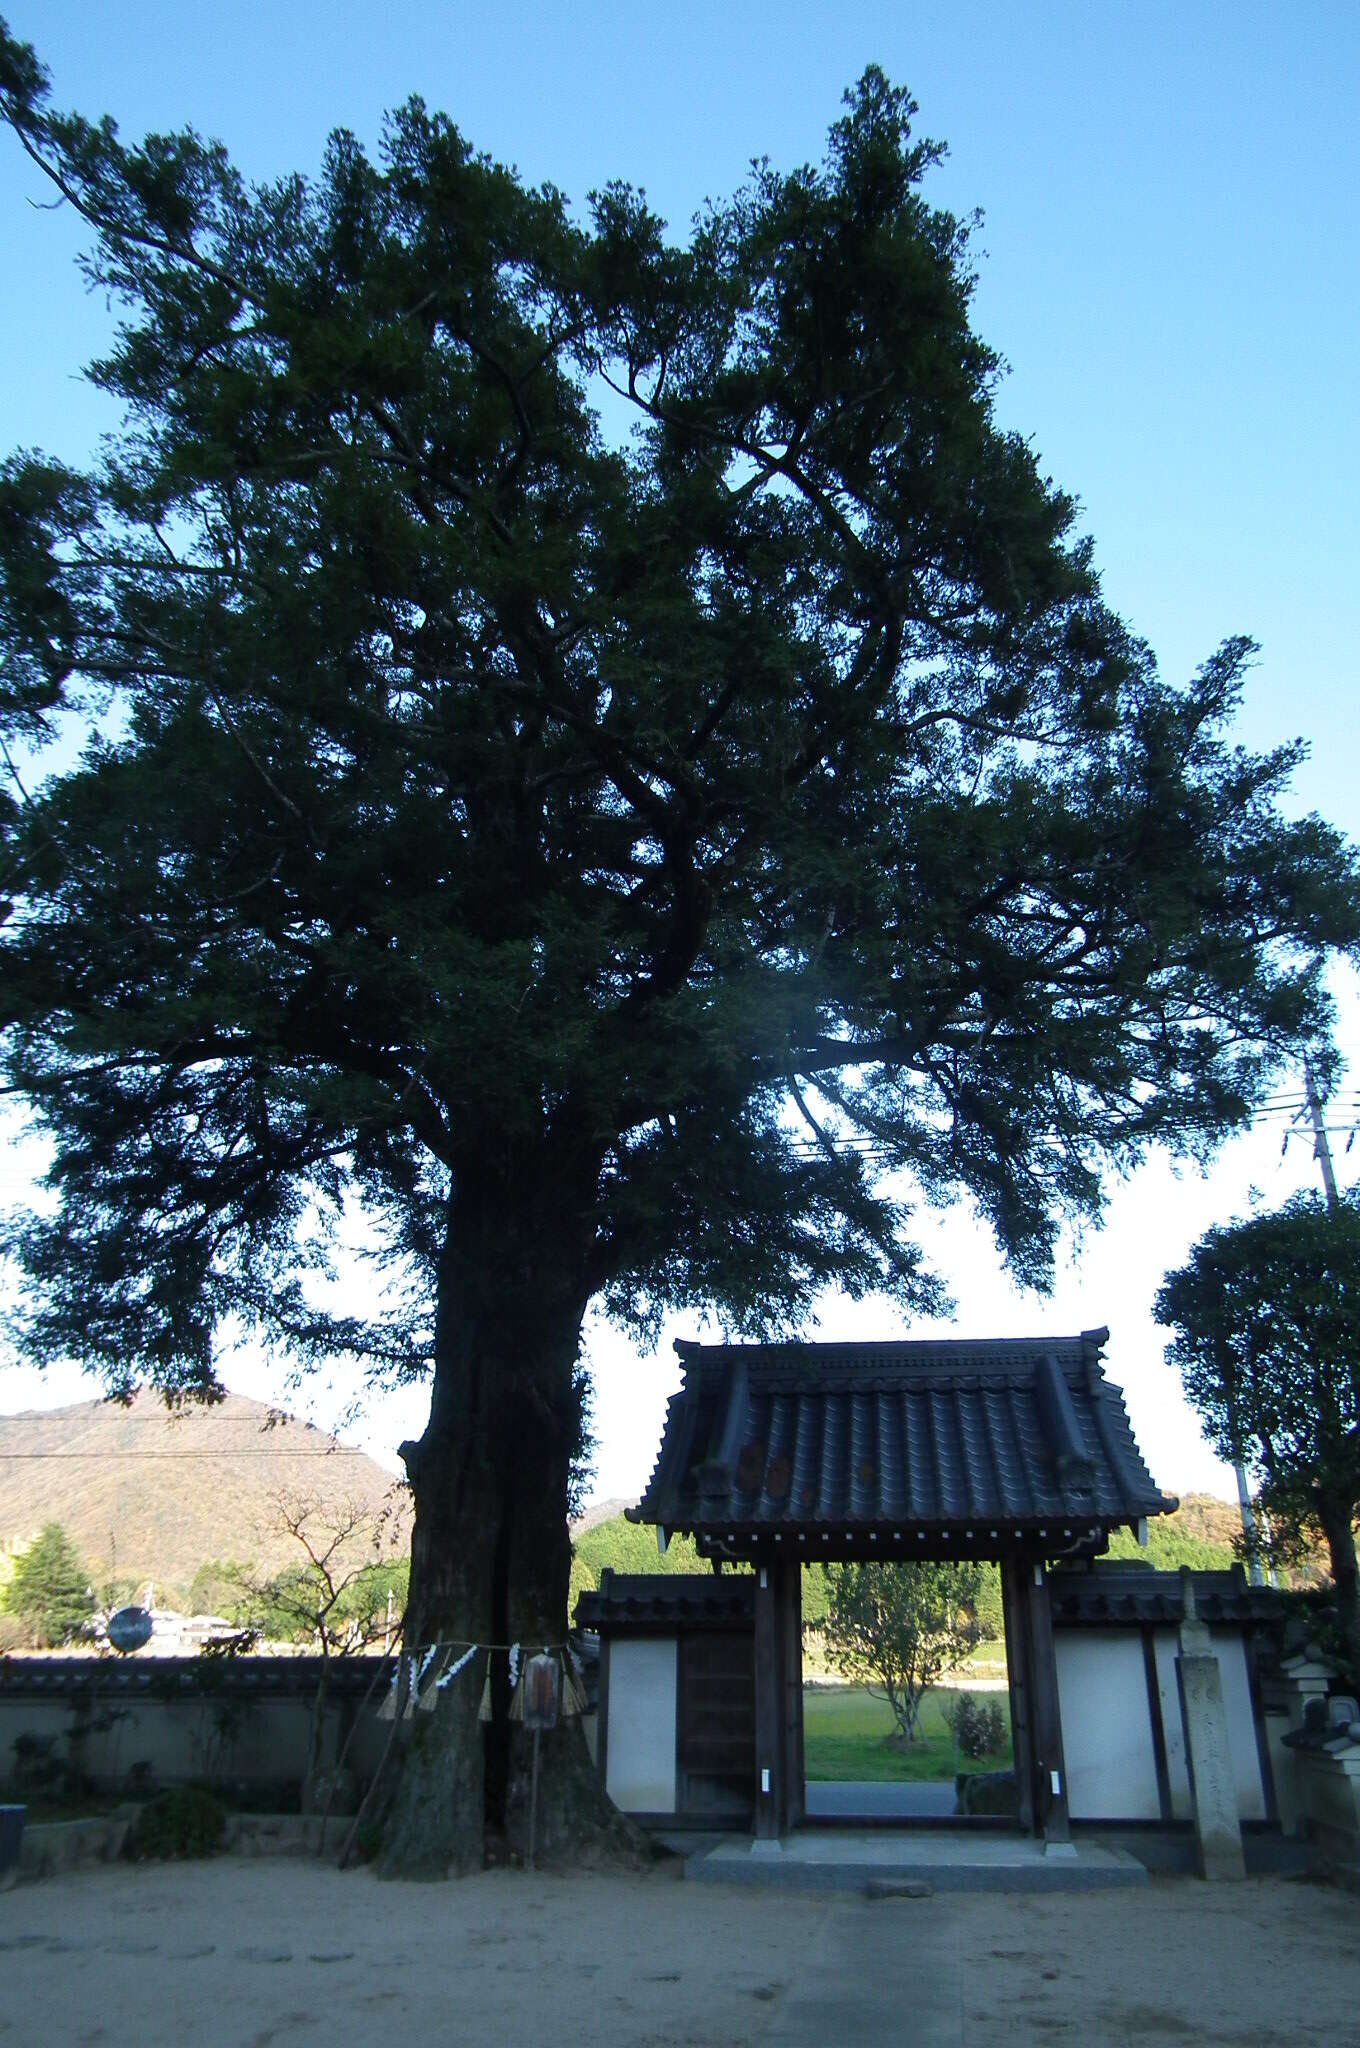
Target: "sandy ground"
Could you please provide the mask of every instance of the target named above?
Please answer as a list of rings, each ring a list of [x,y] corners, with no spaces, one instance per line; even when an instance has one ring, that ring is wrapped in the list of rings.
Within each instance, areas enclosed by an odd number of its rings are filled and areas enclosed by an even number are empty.
[[[1360,2044],[1360,1899],[1307,1883],[1264,1880],[1214,1890],[1188,1879],[1155,1880],[1146,1891],[1038,1897],[963,1895],[884,1901],[686,1885],[664,1866],[643,1878],[530,1876],[503,1870],[451,1885],[393,1886],[305,1861],[233,1858],[177,1866],[100,1868],[0,1894],[0,2044],[289,2048],[497,2043],[611,2048],[846,2048],[863,2043],[959,2048],[1195,2043],[1242,2048]]]

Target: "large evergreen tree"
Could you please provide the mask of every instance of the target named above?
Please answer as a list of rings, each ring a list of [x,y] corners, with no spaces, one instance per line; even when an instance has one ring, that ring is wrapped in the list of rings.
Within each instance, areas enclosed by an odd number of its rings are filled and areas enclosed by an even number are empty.
[[[1186,1391],[1221,1456],[1253,1467],[1275,1555],[1292,1563],[1320,1530],[1327,1546],[1342,1633],[1352,1668],[1352,1682],[1360,1687],[1360,1577],[1354,1529],[1360,1510],[1360,1204],[1353,1196],[1332,1206],[1316,1195],[1300,1194],[1277,1212],[1211,1230],[1195,1245],[1185,1266],[1168,1275],[1156,1299],[1156,1316],[1174,1332],[1167,1356],[1180,1368]]]
[[[1224,737],[1250,648],[1233,640],[1178,689],[1104,604],[1071,504],[992,414],[998,360],[970,329],[968,229],[921,196],[937,148],[912,135],[913,104],[872,71],[849,97],[822,169],[765,168],[676,242],[630,188],[609,187],[581,214],[483,157],[417,101],[392,117],[378,161],[339,133],[318,177],[248,188],[221,149],[186,133],[126,147],[112,127],[56,114],[31,50],[0,45],[2,104],[24,146],[91,227],[91,272],[124,309],[116,345],[92,373],[126,407],[126,430],[87,475],[16,457],[0,481],[2,715],[21,738],[90,703],[113,713],[81,763],[8,811],[4,1005],[10,1077],[51,1136],[55,1209],[19,1231],[32,1356],[81,1355],[122,1386],[212,1392],[215,1330],[248,1323],[308,1360],[345,1351],[381,1374],[432,1376],[429,1426],[404,1452],[416,1508],[408,1639],[560,1639],[570,1562],[563,1512],[580,1423],[579,1333],[592,1298],[645,1331],[667,1306],[716,1304],[743,1331],[795,1320],[824,1282],[938,1307],[903,1206],[844,1137],[860,1133],[929,1200],[969,1190],[1022,1278],[1043,1282],[1060,1218],[1098,1206],[1101,1172],[1160,1141],[1198,1152],[1245,1115],[1281,1049],[1327,1027],[1319,954],[1357,935],[1356,877],[1335,833],[1276,813],[1292,752],[1251,759]],[[387,1836],[391,1868],[465,1868],[479,1859],[483,1808],[522,1828],[525,1778],[499,1684],[484,1776],[475,1684],[448,1687],[408,1753]],[[364,1317],[327,1314],[316,1274],[328,1218],[359,1202],[399,1292]],[[546,1854],[590,1822],[582,1747],[564,1735],[550,1753],[538,1826]]]
[[[94,1614],[95,1600],[88,1570],[62,1526],[50,1520],[17,1558],[10,1578],[0,1589],[0,1606],[23,1622],[34,1644],[52,1649],[64,1645],[84,1631]]]

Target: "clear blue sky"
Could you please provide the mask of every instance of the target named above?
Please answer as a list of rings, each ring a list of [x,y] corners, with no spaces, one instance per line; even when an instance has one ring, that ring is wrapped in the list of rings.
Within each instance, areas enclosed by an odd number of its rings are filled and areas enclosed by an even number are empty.
[[[329,129],[344,124],[376,148],[384,110],[415,92],[450,115],[474,144],[577,199],[616,176],[640,185],[678,230],[762,153],[784,166],[820,156],[843,89],[872,61],[919,99],[921,129],[951,149],[928,189],[937,204],[985,212],[975,321],[1010,364],[1000,410],[1031,439],[1045,470],[1082,500],[1111,600],[1154,646],[1170,676],[1186,675],[1228,633],[1249,632],[1263,644],[1241,719],[1243,741],[1260,748],[1301,733],[1314,745],[1292,801],[1360,834],[1355,745],[1360,604],[1360,9],[1352,4],[956,4],[694,4],[682,9],[552,4],[258,4],[8,3],[9,20],[51,67],[58,104],[113,114],[126,134],[189,123],[224,140],[248,177],[315,168]],[[1310,1170],[1300,1145],[1281,1163],[1277,1132],[1239,1147],[1212,1184],[1174,1193],[1160,1167],[1118,1197],[1112,1228],[1072,1265],[1051,1308],[1015,1300],[962,1213],[941,1237],[965,1327],[1116,1325],[1111,1357],[1159,1477],[1171,1485],[1209,1478],[1146,1317],[1151,1287],[1198,1230],[1255,1186],[1272,1202]],[[77,374],[107,332],[108,313],[75,272],[79,224],[30,204],[48,196],[10,137],[0,138],[0,445],[32,444],[79,461],[110,418]],[[602,1491],[637,1490],[654,1443],[667,1372],[636,1367],[599,1341]],[[27,1375],[0,1382],[0,1406],[34,1397]],[[1348,996],[1343,1042],[1360,1049],[1360,1014]],[[373,1422],[384,1443],[420,1418]]]

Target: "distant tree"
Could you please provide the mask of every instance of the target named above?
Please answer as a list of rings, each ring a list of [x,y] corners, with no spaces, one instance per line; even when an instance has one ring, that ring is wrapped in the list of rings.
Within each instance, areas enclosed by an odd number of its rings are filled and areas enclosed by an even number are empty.
[[[389,1595],[398,1621],[403,1614],[409,1583],[409,1561],[392,1553],[393,1514],[356,1501],[324,1501],[309,1495],[279,1494],[270,1511],[271,1531],[292,1538],[299,1551],[298,1562],[270,1575],[228,1559],[201,1568],[194,1582],[231,1610],[225,1618],[246,1623],[269,1639],[311,1645],[325,1658],[349,1655],[371,1646],[387,1633]]]
[[[427,1429],[402,1449],[413,1490],[411,1642],[562,1638],[571,1564],[565,1517],[582,1434],[580,1337],[592,1300],[645,1337],[667,1308],[715,1306],[743,1332],[788,1328],[828,1285],[938,1310],[907,1200],[972,1195],[1022,1279],[1044,1282],[1063,1217],[1099,1208],[1104,1171],[1162,1143],[1197,1154],[1244,1120],[1285,1051],[1329,1027],[1320,955],[1360,932],[1352,856],[1333,830],[1278,810],[1296,750],[1252,757],[1229,734],[1251,643],[1235,638],[1174,684],[1104,600],[1076,507],[994,409],[1001,361],[973,329],[970,228],[923,192],[943,149],[914,131],[915,103],[872,68],[851,92],[820,167],[758,167],[678,235],[620,182],[575,211],[552,185],[531,189],[416,100],[392,116],[378,158],[337,133],[318,172],[252,188],[221,148],[188,131],[125,144],[113,123],[58,113],[33,50],[0,34],[0,111],[90,234],[89,279],[117,302],[120,325],[95,378],[125,414],[101,459],[80,475],[29,453],[0,467],[0,727],[30,745],[85,719],[104,722],[88,755],[0,805],[0,1009],[9,1081],[44,1126],[54,1199],[10,1234],[26,1289],[17,1328],[31,1358],[83,1357],[121,1390],[146,1382],[213,1395],[215,1330],[250,1324],[301,1360],[434,1380]],[[531,1757],[498,1664],[485,1741],[475,1686],[450,1687],[399,1756],[381,1867],[403,1872],[481,1869],[487,1815],[523,1841]],[[573,1723],[543,1745],[538,1846],[559,1857],[622,1835]],[[316,1287],[327,1227],[357,1205],[392,1286],[369,1317],[329,1315]]]
[[[47,1522],[32,1543],[14,1559],[11,1576],[0,1589],[0,1600],[6,1611],[22,1620],[33,1642],[42,1647],[60,1647],[87,1628],[96,1604],[88,1568],[59,1522]]]
[[[295,1642],[319,1651],[323,1661],[314,1702],[305,1783],[310,1783],[319,1767],[332,1661],[363,1651],[401,1631],[409,1589],[409,1560],[390,1555],[392,1515],[358,1502],[338,1502],[280,1494],[273,1504],[274,1529],[294,1539],[301,1554],[299,1563],[267,1577],[228,1561],[217,1567],[217,1586],[229,1611],[225,1617],[270,1640]]]
[[[1168,1275],[1155,1301],[1156,1319],[1175,1332],[1167,1355],[1179,1367],[1187,1394],[1222,1457],[1247,1464],[1257,1478],[1270,1549],[1285,1563],[1306,1552],[1310,1534],[1320,1530],[1327,1546],[1341,1629],[1356,1682],[1360,1684],[1360,1586],[1354,1525],[1360,1504],[1360,1206],[1353,1197],[1330,1208],[1320,1197],[1301,1193],[1276,1213],[1212,1230],[1196,1245],[1186,1266]]]
[[[824,1622],[830,1598],[826,1567],[818,1563],[803,1565],[801,1575],[801,1608],[804,1633],[819,1633]]]
[[[252,1564],[229,1558],[218,1558],[205,1561],[197,1567],[188,1591],[189,1610],[196,1615],[215,1614],[227,1619],[233,1618],[225,1611],[239,1600],[243,1584],[262,1582],[263,1576]]]
[[[1000,1571],[998,1564],[988,1562],[981,1566],[981,1580],[974,1610],[983,1640],[994,1642],[1004,1639],[1005,1626]]]
[[[921,1701],[927,1689],[959,1667],[983,1637],[977,1609],[983,1592],[983,1567],[975,1563],[900,1565],[847,1563],[828,1567],[829,1597],[823,1628],[827,1659],[833,1668],[889,1704],[896,1724],[896,1740],[915,1741]]]
[[[820,1635],[830,1603],[829,1568],[819,1563],[804,1565],[802,1572],[802,1614],[805,1631]],[[999,1570],[993,1563],[981,1566],[982,1577],[976,1607],[976,1616],[983,1640],[1000,1639],[1005,1634]]]

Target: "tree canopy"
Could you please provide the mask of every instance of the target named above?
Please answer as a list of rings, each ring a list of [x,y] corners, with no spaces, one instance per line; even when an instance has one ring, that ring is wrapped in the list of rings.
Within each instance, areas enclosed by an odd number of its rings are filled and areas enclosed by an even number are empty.
[[[862,1683],[869,1692],[888,1701],[900,1741],[915,1741],[920,1705],[927,1689],[959,1668],[985,1636],[978,1610],[983,1596],[983,1566],[974,1562],[912,1565],[841,1563],[827,1568],[828,1606],[821,1628],[828,1662],[846,1678]]]
[[[58,1648],[86,1630],[94,1614],[95,1599],[88,1569],[60,1524],[48,1521],[26,1549],[16,1557],[10,1577],[0,1588],[0,1605],[22,1622],[38,1647]]]
[[[1360,1508],[1360,1207],[1353,1198],[1331,1207],[1318,1196],[1302,1193],[1274,1213],[1212,1230],[1195,1246],[1186,1265],[1167,1277],[1156,1299],[1156,1318],[1175,1332],[1167,1350],[1221,1457],[1249,1465],[1258,1476],[1270,1542],[1284,1559],[1292,1558],[1309,1532],[1320,1529],[1327,1543],[1345,1641],[1360,1684],[1360,1593],[1353,1525]]]
[[[91,229],[90,275],[122,309],[116,342],[90,373],[125,406],[125,429],[85,474],[22,453],[0,471],[0,716],[9,735],[39,743],[69,717],[101,718],[80,765],[5,803],[4,1041],[8,1075],[52,1141],[54,1206],[8,1239],[28,1284],[17,1333],[35,1358],[80,1354],[111,1382],[212,1393],[218,1334],[248,1324],[307,1361],[347,1353],[380,1375],[435,1374],[430,1427],[405,1453],[417,1501],[410,1627],[484,1639],[560,1627],[567,1595],[566,1485],[581,1434],[580,1323],[591,1299],[646,1333],[666,1307],[705,1307],[752,1333],[794,1323],[824,1284],[942,1307],[912,1237],[909,1197],[973,1196],[1021,1279],[1044,1282],[1061,1218],[1099,1208],[1102,1175],[1160,1141],[1197,1153],[1243,1118],[1285,1049],[1327,1035],[1321,956],[1360,930],[1354,861],[1328,826],[1277,811],[1297,748],[1253,758],[1228,735],[1251,643],[1232,638],[1179,685],[1106,605],[1074,505],[994,416],[999,359],[971,329],[971,228],[922,196],[940,146],[915,135],[913,101],[871,69],[849,95],[822,167],[756,168],[678,239],[624,183],[576,207],[475,152],[450,121],[413,100],[390,118],[378,158],[338,132],[317,175],[250,187],[221,148],[187,132],[125,145],[112,125],[56,113],[33,51],[3,37],[0,105],[23,145]],[[367,1314],[327,1310],[327,1232],[348,1205],[360,1207],[388,1290]]]

